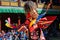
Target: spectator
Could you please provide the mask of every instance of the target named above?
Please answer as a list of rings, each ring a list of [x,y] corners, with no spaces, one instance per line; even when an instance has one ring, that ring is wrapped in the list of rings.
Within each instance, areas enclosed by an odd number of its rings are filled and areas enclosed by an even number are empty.
[[[15,34],[15,40],[19,40],[19,38],[17,34]]]
[[[2,34],[0,32],[0,40],[2,40]]]

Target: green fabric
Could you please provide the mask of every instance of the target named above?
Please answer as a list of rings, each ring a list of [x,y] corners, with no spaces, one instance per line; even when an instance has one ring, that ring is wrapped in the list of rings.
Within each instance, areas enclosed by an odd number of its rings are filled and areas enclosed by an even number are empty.
[[[0,7],[0,13],[25,13],[24,8],[20,7]],[[55,10],[51,9],[49,10],[48,10],[47,14],[59,14],[60,12],[60,10]],[[38,8],[37,10],[39,14],[43,13],[47,10],[43,9],[40,9]]]

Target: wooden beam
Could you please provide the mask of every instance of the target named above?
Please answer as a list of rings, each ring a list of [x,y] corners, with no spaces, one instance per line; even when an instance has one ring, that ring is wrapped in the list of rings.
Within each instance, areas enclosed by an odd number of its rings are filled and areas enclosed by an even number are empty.
[[[20,0],[18,0],[18,6],[21,6],[21,4]]]
[[[38,8],[38,0],[36,0],[36,4]]]

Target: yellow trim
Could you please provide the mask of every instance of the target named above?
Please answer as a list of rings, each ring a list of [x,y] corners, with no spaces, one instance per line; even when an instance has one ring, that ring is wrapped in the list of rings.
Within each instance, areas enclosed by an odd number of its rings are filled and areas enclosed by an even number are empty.
[[[3,2],[2,0],[1,5],[5,6],[9,6],[9,2]]]
[[[33,23],[34,25],[36,21],[36,19],[35,19],[31,21],[29,25],[29,28],[32,27]]]
[[[1,5],[4,6],[18,6],[18,2],[7,2],[1,1]],[[48,6],[42,3],[40,4],[38,4],[38,8],[46,8]],[[60,6],[57,6],[53,5],[52,7],[53,9],[57,9],[60,10]],[[21,2],[21,6],[24,6],[25,2]],[[10,5],[10,3],[11,3],[11,4]]]
[[[18,6],[18,2],[11,2],[11,6]]]

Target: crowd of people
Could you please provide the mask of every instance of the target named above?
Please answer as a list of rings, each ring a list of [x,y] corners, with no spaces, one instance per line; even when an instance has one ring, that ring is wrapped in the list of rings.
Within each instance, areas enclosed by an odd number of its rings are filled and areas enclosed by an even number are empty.
[[[13,30],[6,32],[2,30],[0,33],[0,40],[28,40],[28,36],[26,36],[26,33],[22,32],[24,31],[18,32],[15,30]]]

